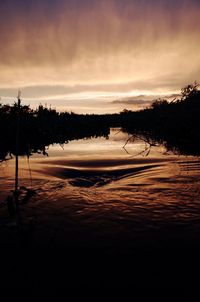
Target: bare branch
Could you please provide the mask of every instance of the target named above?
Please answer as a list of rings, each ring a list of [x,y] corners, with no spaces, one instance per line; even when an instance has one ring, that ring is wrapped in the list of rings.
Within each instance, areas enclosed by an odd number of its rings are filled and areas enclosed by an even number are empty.
[[[145,144],[144,150],[143,150],[140,152],[136,154],[132,155],[133,156],[138,156],[144,154],[142,155],[147,156],[150,154],[151,149],[154,145],[155,146],[159,145],[149,139],[147,137],[147,139],[143,136],[138,135],[134,134],[130,136],[125,143],[123,147],[123,148],[127,154],[131,155],[126,148],[127,144],[132,140],[132,142],[134,142],[136,138],[143,141]]]

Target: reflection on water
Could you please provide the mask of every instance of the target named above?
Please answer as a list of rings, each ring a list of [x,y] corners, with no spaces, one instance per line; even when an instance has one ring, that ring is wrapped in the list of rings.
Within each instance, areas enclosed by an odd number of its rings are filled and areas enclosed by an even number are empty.
[[[110,236],[115,237],[121,234],[130,240],[130,244],[134,244],[131,239],[141,235],[146,231],[157,232],[162,228],[173,226],[178,231],[180,226],[190,228],[195,236],[200,226],[200,183],[199,179],[200,171],[200,162],[198,158],[177,156],[165,152],[164,146],[153,146],[149,155],[145,157],[142,151],[145,147],[145,143],[138,139],[126,146],[128,154],[123,148],[128,136],[117,129],[112,129],[109,139],[100,138],[72,141],[62,147],[58,145],[51,146],[48,151],[49,157],[43,157],[35,154],[30,160],[30,169],[26,158],[20,158],[20,181],[23,186],[31,186],[38,192],[32,199],[29,205],[24,208],[24,212],[31,215],[33,211],[38,223],[43,223],[45,227],[52,230],[48,237],[41,227],[38,233],[44,242],[56,243],[65,237],[75,225],[78,233],[90,228],[90,236],[94,234],[100,239],[99,244],[102,244],[102,237]],[[1,202],[13,187],[14,161],[10,160],[1,164],[0,169],[1,173],[0,180],[0,196]]]

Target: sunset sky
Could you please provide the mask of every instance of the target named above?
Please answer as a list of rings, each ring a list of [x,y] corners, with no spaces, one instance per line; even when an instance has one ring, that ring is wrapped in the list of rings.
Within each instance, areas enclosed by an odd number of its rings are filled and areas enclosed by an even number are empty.
[[[134,110],[146,107],[150,101],[160,96],[175,97],[182,87],[195,81],[200,82],[200,0],[194,0],[33,0],[0,0],[0,95],[2,103],[12,103],[15,99],[18,89],[22,90],[23,103],[28,104],[34,107],[41,103],[50,105],[58,110],[74,111],[80,113],[95,113],[118,112],[125,108]]]

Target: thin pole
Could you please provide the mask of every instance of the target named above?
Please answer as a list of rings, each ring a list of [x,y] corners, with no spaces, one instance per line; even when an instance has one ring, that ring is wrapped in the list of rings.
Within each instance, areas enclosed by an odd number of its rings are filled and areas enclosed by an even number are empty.
[[[20,107],[21,103],[20,96],[20,90],[18,93],[17,114],[17,118],[16,133],[16,153],[15,170],[15,193],[17,197],[18,193],[18,177],[19,163],[18,159],[19,153],[19,130],[20,114]],[[17,198],[16,196],[16,200],[17,202]]]

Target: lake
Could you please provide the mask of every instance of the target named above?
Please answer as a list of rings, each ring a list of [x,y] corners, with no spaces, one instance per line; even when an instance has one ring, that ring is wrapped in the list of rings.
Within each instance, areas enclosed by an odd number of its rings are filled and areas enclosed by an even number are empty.
[[[145,229],[156,230],[167,225],[179,225],[185,227],[189,225],[195,230],[200,212],[200,191],[199,187],[200,163],[199,158],[179,156],[167,152],[163,146],[153,146],[146,157],[144,140],[137,139],[123,148],[129,135],[117,129],[111,129],[109,139],[101,138],[84,139],[70,142],[64,145],[51,145],[47,151],[49,156],[35,155],[29,158],[29,163],[26,157],[20,159],[20,185],[34,188],[37,194],[31,201],[31,207],[35,208],[36,213],[46,207],[47,212],[56,210],[56,215],[62,214],[61,228],[64,220],[75,219],[89,227],[94,228],[102,237],[104,233],[125,232],[127,236],[133,237]],[[14,159],[2,163],[0,167],[1,174],[0,185],[0,197],[2,202],[13,187]],[[130,229],[130,224],[137,224],[136,230]],[[45,237],[45,241],[51,240]]]
[[[152,146],[150,150],[146,142],[138,137],[123,148],[130,135],[113,127],[108,138],[100,137],[88,139],[75,140],[63,145],[52,145],[47,149],[48,156],[37,154],[31,156],[28,161],[26,157],[20,158],[20,185],[33,189],[35,193],[27,203],[20,206],[20,216],[26,231],[22,233],[8,226],[8,214],[3,202],[14,186],[14,158],[0,164],[0,182],[1,246],[25,247],[42,247],[55,248],[59,247],[78,250],[96,250],[104,252],[109,255],[123,254],[130,255],[138,248],[144,250],[157,247],[166,249],[173,246],[192,247],[198,245],[200,226],[200,162],[198,157],[176,155],[168,151],[161,145]],[[32,227],[30,232],[26,230],[28,224]]]

